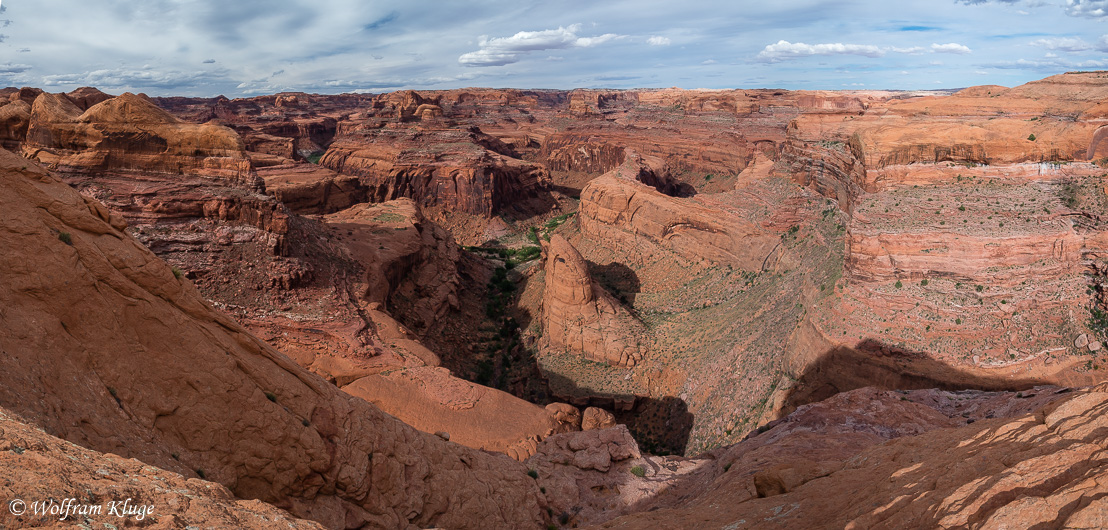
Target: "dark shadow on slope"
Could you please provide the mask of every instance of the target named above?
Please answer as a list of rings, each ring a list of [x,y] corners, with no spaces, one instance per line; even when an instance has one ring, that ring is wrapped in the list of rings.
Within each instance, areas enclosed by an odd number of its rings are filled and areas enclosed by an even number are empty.
[[[588,261],[590,276],[625,306],[633,305],[637,296],[641,289],[641,283],[637,274],[633,269],[622,263],[612,262],[606,265],[600,265],[592,261]]]
[[[867,338],[855,348],[839,347],[824,353],[802,373],[784,401],[782,409],[783,416],[803,405],[824,400],[838,393],[865,387],[873,387],[889,390],[908,390],[934,388],[946,390],[1024,390],[1039,384],[1049,384],[1042,379],[1021,377],[1013,378],[1000,375],[984,375],[979,371],[973,372],[938,361],[923,353],[909,350]]]
[[[545,372],[552,395],[552,400],[569,403],[582,409],[589,407],[598,407],[614,413],[617,423],[626,425],[644,453],[659,455],[684,455],[695,419],[684,400],[668,395],[659,398],[598,392],[578,387],[575,382],[560,374]]]
[[[866,340],[856,348],[841,347],[827,351],[800,376],[796,385],[786,398],[784,410],[786,414],[805,404],[824,400],[838,393],[865,387],[873,387],[890,390],[939,388],[951,391],[969,389],[992,391],[1015,391],[1050,383],[1036,378],[1009,378],[998,376],[984,376],[928,358],[922,353],[905,350],[874,340]],[[692,496],[649,498],[637,502],[626,511],[632,513],[671,508],[688,508],[712,487],[744,487],[744,481],[734,480],[712,484],[714,480],[727,469],[722,468],[709,475],[697,474],[677,479],[669,486],[671,490],[694,492]],[[752,449],[763,444],[761,437],[787,422],[779,420],[751,432],[741,444],[749,444]],[[912,470],[914,480],[902,479],[907,484],[919,484],[923,488],[932,483],[936,475],[927,468]],[[834,437],[825,440],[818,437],[819,432],[804,432],[806,447],[817,453],[821,443],[836,444]],[[980,442],[975,440],[969,446],[964,444],[949,449],[972,455]],[[754,473],[786,462],[775,459],[763,463],[763,467],[747,470]],[[922,489],[905,497],[911,500],[926,492]],[[1028,423],[1026,430],[1035,427]],[[882,483],[877,477],[873,483]],[[1019,433],[1009,433],[1013,438]]]

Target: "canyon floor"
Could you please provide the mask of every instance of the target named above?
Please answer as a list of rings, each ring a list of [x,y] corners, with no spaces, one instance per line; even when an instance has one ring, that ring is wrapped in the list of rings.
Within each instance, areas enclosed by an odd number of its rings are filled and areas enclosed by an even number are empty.
[[[90,87],[60,94],[29,88],[0,90],[0,449],[0,528],[64,526],[411,528],[1096,528],[1108,526],[1105,409],[1108,397],[1108,146],[1108,73],[1073,72],[1010,88],[991,85],[943,92],[731,90],[553,90],[473,89],[330,95],[286,93],[243,99],[111,95]],[[144,515],[34,511],[48,502],[104,506],[127,498],[152,509]]]

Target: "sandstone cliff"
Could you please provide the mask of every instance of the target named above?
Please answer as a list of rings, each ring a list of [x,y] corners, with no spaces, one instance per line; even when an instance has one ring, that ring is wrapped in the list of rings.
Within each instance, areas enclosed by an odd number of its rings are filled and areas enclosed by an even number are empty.
[[[27,133],[22,147],[24,155],[61,171],[83,172],[98,171],[136,171],[175,174],[187,173],[244,182],[252,182],[251,164],[245,155],[242,141],[236,133],[228,128],[210,124],[198,125],[181,122],[142,96],[127,93],[95,104],[83,111],[66,94],[40,94],[32,107]]]
[[[544,248],[545,286],[542,301],[541,313],[543,347],[564,350],[582,355],[591,360],[618,366],[633,366],[643,358],[649,342],[646,329],[641,322],[590,277],[587,262],[563,236],[555,234]]]

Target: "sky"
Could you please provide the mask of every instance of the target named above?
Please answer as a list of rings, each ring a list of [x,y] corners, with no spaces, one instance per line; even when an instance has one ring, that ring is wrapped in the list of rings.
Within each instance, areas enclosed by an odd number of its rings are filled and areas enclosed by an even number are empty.
[[[1066,71],[1108,69],[1108,0],[759,0],[621,0],[587,1],[471,0],[466,2],[403,0],[0,0],[0,86],[36,86],[55,93],[92,85],[110,93],[143,92],[153,96],[215,96],[242,97],[286,91],[330,93],[473,87],[524,88],[769,88],[849,90],[864,89],[947,89],[986,84],[1013,86]]]

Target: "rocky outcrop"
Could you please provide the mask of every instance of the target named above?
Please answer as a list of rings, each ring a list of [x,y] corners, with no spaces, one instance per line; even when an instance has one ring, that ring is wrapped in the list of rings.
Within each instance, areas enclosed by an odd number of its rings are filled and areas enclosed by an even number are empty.
[[[305,163],[284,163],[257,169],[258,176],[265,181],[266,190],[292,211],[299,214],[326,214],[333,213],[365,201],[368,193],[357,177],[339,174],[324,167]]]
[[[415,129],[382,129],[368,132],[362,137],[342,136],[333,143],[319,163],[341,174],[359,176],[372,201],[379,202],[405,197],[413,199],[421,208],[442,208],[455,212],[488,218],[503,208],[516,205],[545,193],[548,186],[547,172],[540,166],[488,149],[496,144],[500,151],[508,147],[478,130],[450,129],[423,131]]]
[[[190,476],[204,476],[225,486],[239,498],[264,500],[330,527],[362,526],[533,527],[544,523],[536,488],[523,467],[507,459],[484,454],[417,431],[309,373],[205,303],[189,282],[111,223],[109,211],[94,200],[84,198],[32,162],[0,150],[0,243],[11,251],[0,254],[6,280],[0,288],[0,313],[5,323],[0,333],[0,404],[65,440],[102,452],[110,452]]]
[[[0,147],[11,150],[16,149],[25,138],[30,119],[31,104],[19,99],[0,107]]]
[[[52,525],[79,524],[101,524],[105,526],[125,526],[155,524],[165,528],[216,527],[264,530],[275,525],[298,529],[322,529],[320,523],[295,518],[284,511],[258,500],[239,500],[224,486],[153,467],[138,460],[99,453],[49,435],[0,408],[0,463],[3,467],[5,481],[0,487],[0,494],[12,504],[0,513],[0,524],[7,528],[39,528]]]
[[[546,408],[528,402],[501,391],[482,386],[454,377],[444,368],[416,367],[389,371],[362,378],[341,388],[348,393],[364,399],[415,428],[472,448],[507,454],[520,462],[533,454],[538,444],[549,435],[581,429],[571,421],[560,421],[559,416]]]
[[[645,238],[691,262],[706,261],[731,265],[748,270],[760,270],[769,254],[780,239],[778,235],[738,216],[720,215],[719,205],[710,206],[699,197],[687,198],[670,197],[636,179],[645,168],[636,157],[630,156],[623,165],[590,182],[582,192],[579,220],[582,234],[592,239],[626,247],[635,247],[637,238]]]
[[[376,205],[360,204],[326,217],[326,225],[334,232],[353,234],[353,239],[345,245],[349,255],[363,266],[366,271],[360,299],[365,303],[381,303],[406,319],[416,329],[422,331],[435,324],[447,310],[459,308],[457,291],[459,286],[458,269],[459,249],[448,232],[425,219],[412,200],[400,199]],[[407,304],[395,304],[401,297]]]
[[[701,494],[693,494],[689,500],[672,499],[672,506],[608,521],[602,528],[636,528],[646,524],[680,528],[693,520],[702,525],[742,528],[793,528],[819,522],[820,526],[906,528],[968,526],[990,528],[1049,526],[1089,528],[1102,526],[1100,483],[1106,467],[1099,455],[1104,430],[1099,410],[1108,400],[1108,395],[1099,388],[1066,394],[1067,390],[1040,388],[1000,402],[1033,398],[1035,402],[1006,409],[994,400],[992,406],[960,410],[949,405],[981,399],[973,396],[952,399],[937,392],[873,395],[872,391],[855,391],[835,400],[853,399],[870,410],[844,430],[841,418],[826,417],[828,422],[812,431],[792,424],[803,416],[811,417],[816,410],[800,410],[780,425],[717,456],[714,466],[722,466],[723,473]],[[863,426],[883,423],[893,427],[889,430]],[[847,410],[850,416],[862,411],[855,406]]]
[[[251,184],[255,179],[241,139],[233,130],[217,125],[196,125],[181,122],[142,96],[127,93],[98,103],[84,111],[65,95],[44,93],[38,97],[32,107],[26,139],[22,146],[24,155],[60,171],[86,174],[94,172],[133,172],[179,174],[190,174]]]
[[[563,236],[554,234],[549,243],[543,245],[544,257],[545,285],[542,299],[541,318],[543,333],[542,340],[545,347],[575,353],[597,362],[604,362],[614,366],[632,367],[644,357],[648,341],[646,327],[610,294],[596,284],[589,275],[587,262]]]

